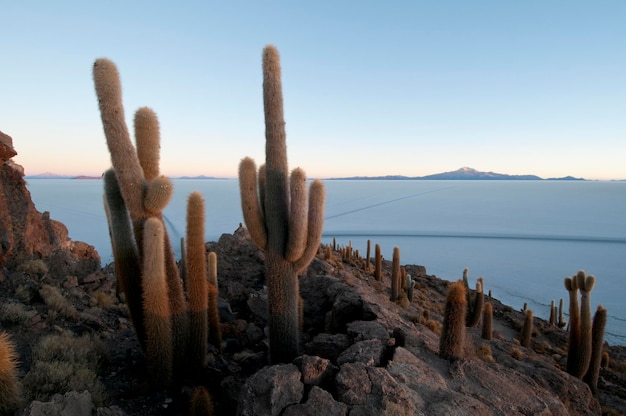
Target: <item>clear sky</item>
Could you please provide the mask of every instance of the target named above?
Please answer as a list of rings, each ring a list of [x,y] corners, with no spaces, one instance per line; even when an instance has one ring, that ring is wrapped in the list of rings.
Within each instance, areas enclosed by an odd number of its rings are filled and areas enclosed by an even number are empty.
[[[289,160],[291,167],[301,166],[310,177],[401,175],[419,176],[470,167],[480,170],[551,177],[570,175],[594,179],[626,179],[626,0],[432,1],[192,1],[23,1],[2,1],[0,33],[0,130],[13,137],[19,163],[32,175],[44,172],[99,175],[110,166],[90,70],[95,59],[104,56],[116,62],[121,75],[127,123],[132,132],[133,111],[142,106],[152,107],[160,118],[162,137],[162,173],[172,176],[200,174],[236,178],[239,160],[248,155],[260,163],[264,160],[261,54],[264,45],[274,43],[281,54]]]

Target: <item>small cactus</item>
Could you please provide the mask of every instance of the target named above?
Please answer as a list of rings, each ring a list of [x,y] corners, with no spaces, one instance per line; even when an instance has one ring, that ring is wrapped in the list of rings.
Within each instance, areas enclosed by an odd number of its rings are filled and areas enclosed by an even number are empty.
[[[378,281],[382,281],[382,260],[381,247],[378,243],[375,246],[375,271],[374,275],[376,280]]]
[[[466,322],[466,311],[467,305],[465,285],[461,282],[455,282],[449,287],[446,300],[443,324],[442,332],[440,338],[439,353],[442,358],[453,360],[459,359],[464,357]]]
[[[488,302],[484,304],[483,313],[483,317],[481,337],[487,340],[492,340],[493,332],[493,308],[492,303]]]
[[[400,251],[399,247],[394,247],[393,252],[392,264],[391,283],[391,292],[390,301],[396,301],[400,299],[401,283],[401,276],[400,255]]]
[[[592,352],[589,366],[583,380],[589,385],[592,392],[596,394],[598,390],[598,382],[600,370],[602,366],[604,334],[607,321],[607,310],[601,305],[599,305],[594,316],[592,328]]]
[[[524,323],[521,334],[520,340],[520,344],[524,347],[529,348],[531,345],[534,318],[532,309],[527,309],[525,312],[525,318]]]
[[[218,297],[219,293],[217,275],[217,256],[215,252],[211,252],[208,256],[208,308],[209,330],[209,343],[222,352],[222,337],[219,312],[219,306]]]

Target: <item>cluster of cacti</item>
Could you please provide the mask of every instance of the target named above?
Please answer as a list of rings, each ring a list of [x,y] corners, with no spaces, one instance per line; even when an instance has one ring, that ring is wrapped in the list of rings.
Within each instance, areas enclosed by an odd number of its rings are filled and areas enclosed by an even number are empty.
[[[574,277],[566,277],[564,281],[565,287],[569,293],[570,301],[569,312],[570,316],[569,333],[569,344],[567,362],[567,371],[576,377],[582,378],[588,367],[591,354],[591,332],[590,293],[595,283],[595,276],[587,276],[585,272],[581,270]],[[579,309],[578,294],[579,289],[581,292],[581,302]]]
[[[315,180],[310,186],[307,205],[306,178],[304,172],[298,168],[289,175],[287,162],[286,141],[279,53],[275,47],[270,45],[263,49],[263,89],[266,135],[266,162],[258,171],[252,159],[246,158],[241,161],[239,169],[239,180],[243,215],[250,234],[255,243],[265,251],[265,275],[268,289],[270,354],[270,363],[291,362],[299,353],[299,294],[298,273],[308,266],[318,250],[323,229],[325,190],[321,181]]]
[[[468,313],[467,326],[473,328],[478,326],[480,322],[483,312],[484,300],[483,279],[481,276],[476,283],[476,290],[474,296],[473,302],[467,304],[469,309]]]
[[[187,284],[187,300],[161,212],[172,197],[173,185],[169,179],[159,174],[159,160],[160,138],[157,116],[151,109],[144,107],[136,112],[134,122],[136,147],[132,142],[125,122],[119,74],[114,63],[106,59],[97,59],[94,65],[93,74],[103,127],[113,166],[104,176],[105,190],[105,209],[109,226],[115,263],[115,270],[120,290],[124,294],[138,338],[147,358],[151,382],[165,386],[175,377],[185,371],[188,363],[194,366],[202,366],[206,356],[207,330],[207,304],[208,294],[204,245],[204,203],[200,194],[195,193],[190,196],[188,210],[187,245],[185,249],[184,268]]]
[[[597,309],[592,326],[590,294],[595,284],[595,277],[581,270],[574,276],[565,278],[564,283],[570,297],[569,341],[567,363],[567,372],[578,378],[585,378],[594,393],[597,389],[597,383],[603,351],[602,346],[606,322],[606,309],[600,305]],[[580,291],[580,310],[578,302],[578,291]]]
[[[453,360],[459,359],[464,357],[465,345],[466,321],[466,310],[467,306],[466,289],[463,282],[458,281],[451,284],[447,292],[442,331],[440,338],[439,353],[441,357]]]

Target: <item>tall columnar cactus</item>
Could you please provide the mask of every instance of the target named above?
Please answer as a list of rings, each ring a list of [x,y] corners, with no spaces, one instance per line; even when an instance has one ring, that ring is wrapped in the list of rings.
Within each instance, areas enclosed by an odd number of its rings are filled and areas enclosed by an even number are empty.
[[[215,252],[210,252],[208,256],[208,288],[209,292],[208,301],[209,337],[209,343],[215,347],[218,351],[222,351],[222,336],[220,323],[218,295],[219,295],[217,272],[217,256]]]
[[[557,309],[556,304],[554,300],[551,301],[550,310],[549,321],[550,325],[556,326],[557,320]]]
[[[453,360],[464,358],[466,322],[466,312],[467,302],[465,285],[461,282],[457,281],[450,286],[447,293],[443,324],[442,330],[440,338],[439,353],[442,358]]]
[[[186,281],[189,308],[189,331],[188,363],[191,369],[205,367],[208,348],[208,336],[209,332],[208,315],[208,297],[209,293],[207,275],[207,266],[204,235],[205,210],[203,196],[198,192],[193,192],[188,196],[187,211],[186,246],[185,268],[187,276]]]
[[[590,363],[592,352],[592,332],[591,313],[590,294],[595,284],[595,277],[591,275],[587,275],[584,270],[580,270],[577,275],[570,278],[565,278],[565,286],[570,295],[570,329],[569,344],[567,362],[567,372],[574,376],[582,379],[586,372]],[[578,308],[578,300],[577,293],[580,289],[580,311]]]
[[[376,280],[378,281],[382,281],[382,259],[381,248],[380,244],[376,244],[375,247],[375,270],[374,275]]]
[[[533,326],[534,317],[532,308],[525,311],[525,318],[521,334],[520,340],[520,344],[524,347],[529,348],[531,345]]]
[[[114,258],[114,267],[119,289],[125,296],[125,300],[128,306],[131,319],[141,346],[145,351],[146,345],[146,340],[143,309],[142,303],[141,270],[139,255],[135,241],[128,211],[120,192],[119,185],[114,169],[108,169],[104,175],[105,201],[105,210],[107,215]]]
[[[368,238],[367,243],[366,253],[365,270],[368,274],[369,272],[370,264],[371,246],[371,242]]]
[[[299,291],[298,274],[309,265],[318,250],[323,229],[325,190],[321,181],[315,180],[309,188],[308,209],[307,204],[306,180],[304,172],[297,167],[289,177],[288,168],[279,53],[274,46],[270,45],[263,50],[263,88],[266,140],[266,161],[263,169],[259,169],[258,177],[253,159],[246,158],[241,161],[239,169],[240,190],[243,215],[251,237],[259,247],[265,251],[265,267],[268,290],[270,353],[270,363],[289,362],[299,354],[298,307]]]
[[[591,359],[592,347],[592,324],[591,313],[590,294],[595,284],[595,277],[591,275],[586,275],[584,271],[579,271],[576,277],[581,296],[580,309],[580,340],[578,348],[574,375],[581,379],[587,371]]]
[[[132,144],[124,116],[120,79],[115,63],[103,58],[95,61],[93,68],[93,77],[104,131],[117,183],[118,194],[111,199],[107,195],[107,208],[111,232],[123,234],[112,236],[115,260],[129,263],[118,270],[131,314],[139,338],[145,351],[147,350],[143,325],[137,311],[142,309],[136,305],[141,297],[143,284],[138,274],[145,276],[145,251],[148,246],[153,246],[154,242],[144,240],[144,227],[147,220],[152,219],[161,222],[163,230],[163,258],[168,297],[167,300],[172,322],[176,368],[182,369],[186,353],[186,342],[188,333],[187,306],[179,273],[169,239],[162,218],[162,211],[172,197],[173,187],[169,179],[159,174],[159,129],[157,117],[152,110],[146,107],[139,109],[135,116],[135,131],[136,147]],[[121,224],[129,219],[132,224],[134,239],[134,248],[132,239],[128,238],[128,231],[111,225],[117,221]],[[113,211],[127,211],[126,220],[118,213],[115,219]],[[136,253],[136,258],[132,253],[126,258],[126,250]],[[141,269],[141,273],[136,272],[137,266]],[[125,249],[121,246],[124,239]]]
[[[401,276],[400,255],[400,251],[399,247],[394,247],[393,252],[392,262],[391,283],[391,292],[390,301],[396,301],[400,299],[400,295],[402,284]]]
[[[594,316],[592,328],[592,355],[588,369],[584,377],[584,381],[589,385],[591,390],[594,394],[597,393],[598,387],[598,382],[601,365],[603,357],[603,348],[604,334],[607,321],[607,310],[601,305],[599,305]]]
[[[171,314],[169,305],[164,256],[164,231],[162,222],[155,218],[148,218],[144,225],[144,240],[145,244],[143,260],[142,275],[143,300],[147,343],[146,353],[148,374],[152,382],[158,385],[167,386],[171,382],[173,367],[173,347]]]
[[[492,340],[493,332],[493,308],[492,303],[488,302],[484,304],[483,312],[483,316],[481,336],[484,339],[488,340]]]
[[[578,301],[578,288],[576,276],[572,277],[566,277],[564,281],[565,287],[569,294],[569,341],[567,361],[567,372],[571,374],[577,373],[576,366],[576,358],[578,354],[578,350],[580,341],[580,313]]]

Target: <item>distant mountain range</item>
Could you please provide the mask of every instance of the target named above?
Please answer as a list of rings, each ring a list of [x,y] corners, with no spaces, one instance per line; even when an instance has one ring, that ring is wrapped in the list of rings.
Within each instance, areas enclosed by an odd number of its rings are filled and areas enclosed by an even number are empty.
[[[584,181],[587,179],[569,176],[558,178],[549,178],[545,179],[535,175],[511,175],[492,172],[484,172],[468,167],[463,167],[458,170],[423,176],[410,177],[399,175],[375,176],[376,177],[362,176],[330,178],[326,180],[540,180],[563,181]],[[82,176],[59,175],[48,172],[37,175],[27,175],[24,179],[100,179],[100,176]],[[225,179],[210,176],[201,175],[197,176],[188,176],[174,177],[171,179]]]
[[[535,175],[512,175],[489,172],[482,172],[472,168],[467,167],[463,167],[458,170],[423,176],[410,177],[399,175],[393,175],[372,177],[362,176],[335,178],[329,178],[329,180],[543,180],[576,181],[583,181],[587,179],[569,176],[558,178],[549,178],[545,179]]]

